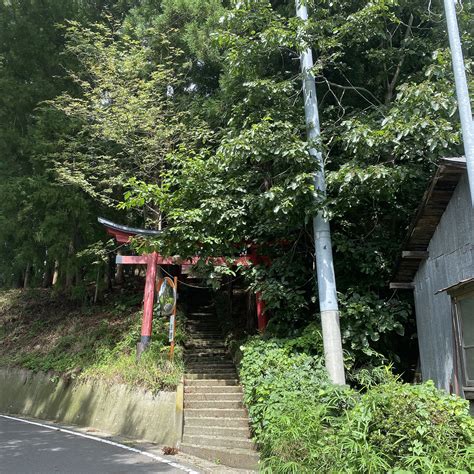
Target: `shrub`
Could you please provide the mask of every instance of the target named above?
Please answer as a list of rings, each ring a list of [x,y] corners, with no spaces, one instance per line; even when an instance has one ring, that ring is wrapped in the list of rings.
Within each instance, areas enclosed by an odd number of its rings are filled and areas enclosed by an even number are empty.
[[[352,288],[343,293],[339,294],[341,309],[341,330],[344,347],[359,364],[362,362],[374,364],[379,364],[384,361],[384,355],[390,355],[391,359],[397,360],[398,356],[390,350],[393,337],[396,334],[400,336],[404,335],[404,327],[409,318],[411,311],[408,303],[394,299],[387,301],[381,300],[374,293],[365,291],[358,292]]]
[[[334,386],[329,382],[321,356],[306,354],[295,349],[307,345],[304,341],[276,339],[263,340],[255,336],[242,346],[243,357],[240,370],[245,402],[248,407],[256,442],[260,446],[263,471],[280,473],[345,472],[375,473],[380,472],[469,472],[474,463],[473,452],[474,420],[469,416],[467,402],[436,389],[431,382],[420,385],[403,384],[391,373],[390,368],[379,368],[371,372],[364,373],[365,389],[361,392],[345,387]]]
[[[330,383],[321,357],[292,351],[294,346],[289,341],[274,339],[266,341],[255,337],[242,347],[243,357],[241,364],[240,374],[244,389],[244,399],[249,411],[254,433],[266,465],[270,469],[276,468],[280,472],[309,472],[314,468],[316,460],[313,456],[321,454],[313,449],[321,439],[333,431],[340,422],[339,414],[355,402],[353,392],[346,388],[334,386]]]
[[[342,427],[339,439],[345,454],[342,460],[357,467],[360,472],[366,472],[366,466],[361,465],[360,453],[349,447],[357,445],[368,446],[373,453],[382,453],[388,464],[394,471],[426,472],[469,471],[474,464],[472,445],[474,438],[474,421],[469,415],[466,401],[438,390],[431,381],[418,385],[402,384],[393,377],[389,382],[371,388],[361,396],[357,403],[347,414],[347,422]]]

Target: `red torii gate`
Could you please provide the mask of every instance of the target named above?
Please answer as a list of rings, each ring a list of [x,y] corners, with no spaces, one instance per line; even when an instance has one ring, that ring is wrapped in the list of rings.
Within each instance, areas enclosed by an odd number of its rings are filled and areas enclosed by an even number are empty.
[[[165,257],[156,252],[136,256],[130,256],[116,255],[116,264],[132,264],[136,265],[140,264],[147,265],[144,298],[143,314],[140,345],[142,351],[149,343],[151,338],[153,315],[153,308],[155,296],[155,289],[157,265],[173,265],[188,266],[196,264],[202,257],[196,256],[186,259],[182,259],[179,257]],[[151,237],[159,235],[161,231],[136,228],[120,225],[106,219],[98,217],[98,221],[105,226],[108,234],[114,237],[117,242],[123,244],[129,243],[133,236],[139,235],[147,237]],[[234,264],[249,265],[254,265],[263,262],[268,262],[267,258],[257,255],[255,247],[251,247],[248,255],[233,258]],[[258,291],[256,294],[256,300],[258,327],[258,331],[264,331],[268,322],[268,318],[265,312],[265,304]],[[212,262],[216,264],[227,265],[228,261],[223,257],[212,257]]]

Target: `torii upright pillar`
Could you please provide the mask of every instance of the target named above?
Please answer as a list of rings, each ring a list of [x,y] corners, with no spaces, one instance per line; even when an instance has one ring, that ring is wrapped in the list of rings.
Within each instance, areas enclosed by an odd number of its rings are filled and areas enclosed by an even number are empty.
[[[137,356],[138,358],[150,342],[152,333],[153,311],[155,296],[156,277],[158,260],[158,255],[155,251],[151,253],[138,256],[129,256],[117,255],[116,260],[116,264],[128,264],[139,265],[143,264],[147,265],[143,305],[143,314],[141,332],[141,339],[137,347]]]

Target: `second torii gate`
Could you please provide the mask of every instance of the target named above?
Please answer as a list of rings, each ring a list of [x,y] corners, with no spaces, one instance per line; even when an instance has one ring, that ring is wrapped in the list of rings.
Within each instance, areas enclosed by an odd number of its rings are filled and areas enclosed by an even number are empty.
[[[138,256],[132,256],[116,255],[116,264],[147,265],[144,298],[143,315],[141,333],[141,339],[139,345],[139,354],[143,351],[149,343],[151,339],[153,316],[153,308],[155,296],[155,285],[156,281],[157,265],[173,265],[188,266],[196,264],[202,257],[197,256],[187,259],[182,259],[178,257],[165,257],[155,252]],[[161,231],[134,228],[113,223],[113,222],[103,218],[98,218],[98,221],[105,226],[108,234],[113,236],[118,243],[124,244],[129,243],[132,237],[139,235],[146,237],[151,237],[159,235]],[[260,331],[264,331],[268,322],[268,318],[265,312],[265,304],[261,297],[260,293],[256,292],[256,298],[258,329]],[[259,257],[253,247],[248,255],[237,257],[233,259],[234,264],[253,265],[267,261],[264,257]],[[223,257],[212,257],[212,262],[216,264],[227,265],[227,260]]]

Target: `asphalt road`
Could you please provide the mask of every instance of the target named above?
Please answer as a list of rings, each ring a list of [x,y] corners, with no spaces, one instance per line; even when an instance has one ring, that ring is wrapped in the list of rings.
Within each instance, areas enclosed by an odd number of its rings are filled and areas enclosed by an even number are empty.
[[[193,472],[183,466],[175,467],[163,462],[129,450],[94,440],[40,426],[6,418],[0,416],[0,473],[16,474],[43,473],[134,473],[178,473]]]

